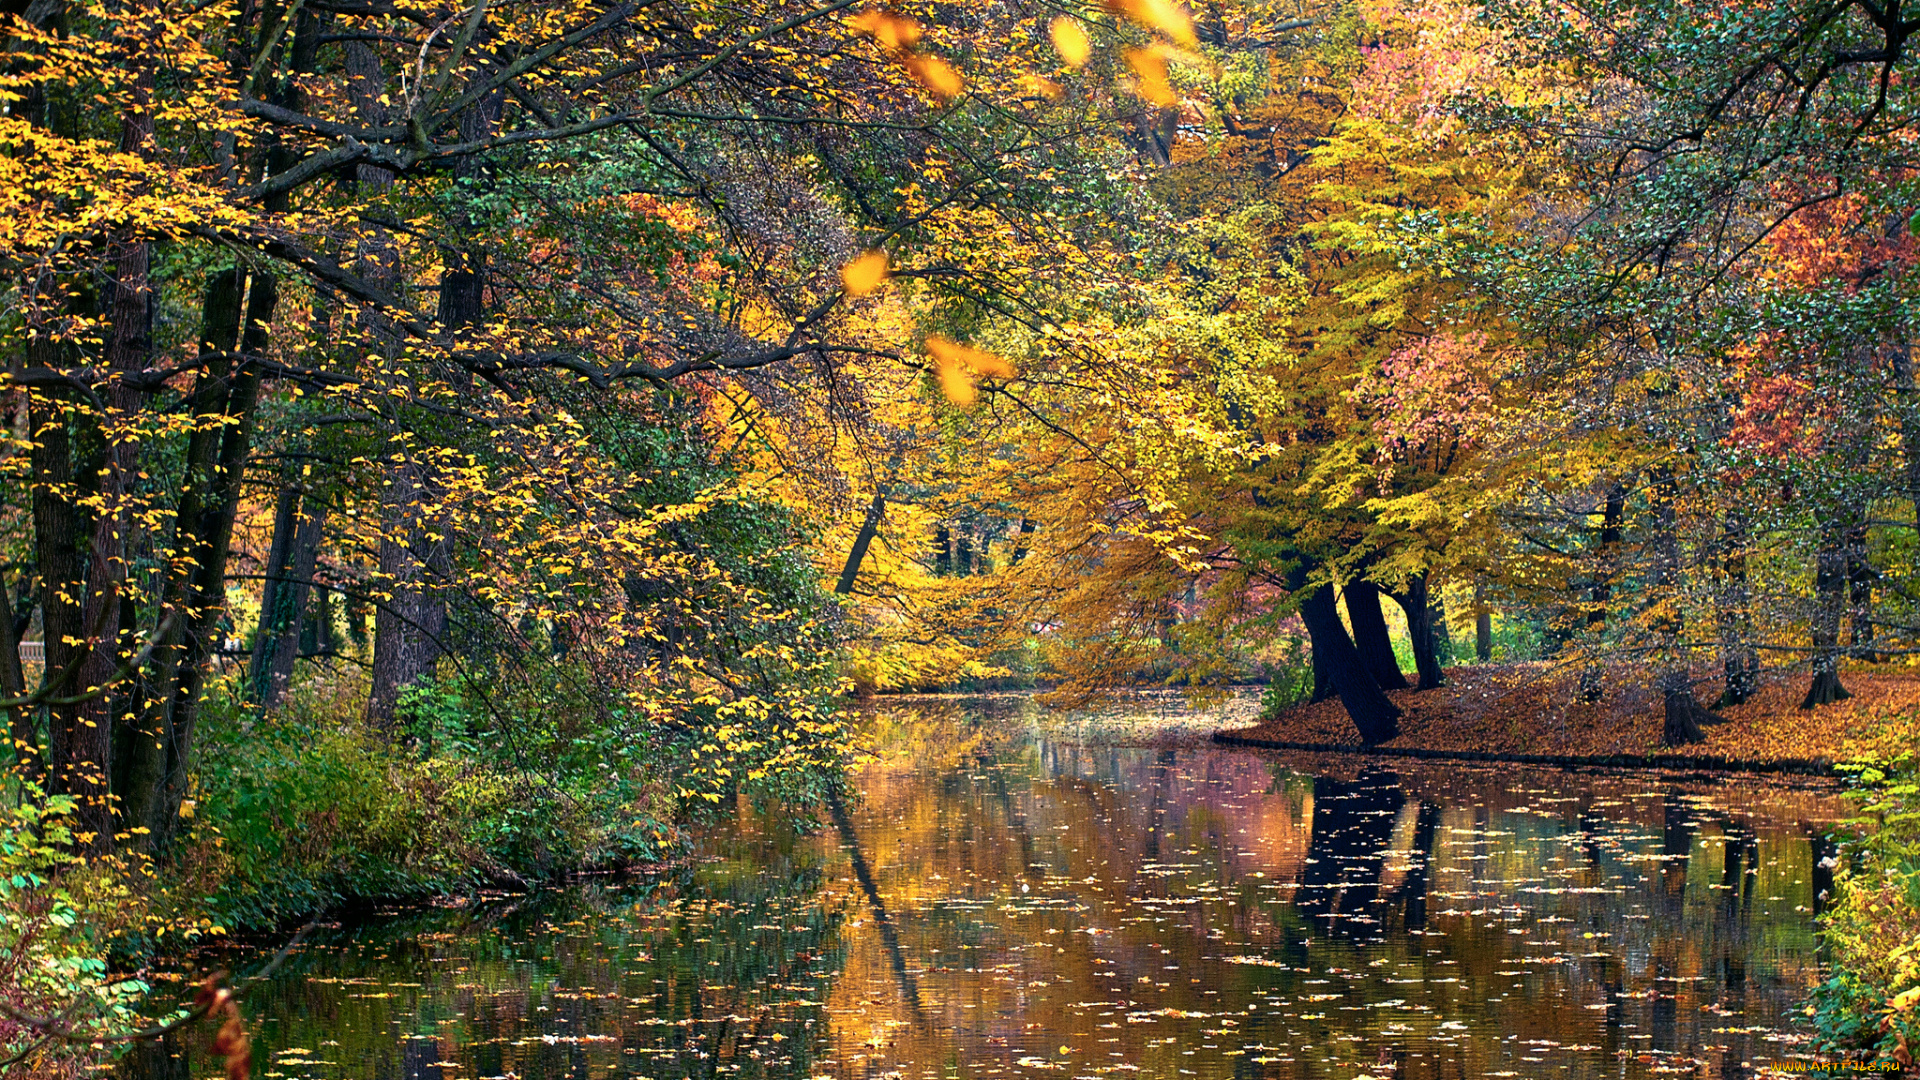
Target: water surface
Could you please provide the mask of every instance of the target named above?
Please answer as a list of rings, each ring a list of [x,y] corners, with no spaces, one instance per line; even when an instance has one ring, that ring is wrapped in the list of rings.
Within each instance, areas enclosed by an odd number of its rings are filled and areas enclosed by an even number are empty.
[[[412,1080],[749,1077],[946,1078],[970,1077],[1355,1078],[1745,1076],[1800,1049],[1799,1002],[1819,976],[1813,923],[1829,880],[1821,832],[1847,810],[1825,786],[1771,781],[1274,755],[1231,749],[1111,745],[1107,740],[1164,725],[1164,701],[1089,732],[1008,698],[900,701],[885,705],[886,753],[860,777],[861,796],[808,831],[749,812],[706,836],[698,859],[674,873],[401,913],[330,928],[314,936],[245,1003],[258,1048],[256,1076]],[[195,1036],[128,1062],[132,1076],[195,1078],[219,1072]]]

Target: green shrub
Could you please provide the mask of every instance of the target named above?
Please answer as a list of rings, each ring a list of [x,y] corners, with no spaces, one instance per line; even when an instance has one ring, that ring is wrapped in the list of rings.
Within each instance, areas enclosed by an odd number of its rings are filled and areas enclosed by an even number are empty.
[[[645,769],[602,767],[621,758],[618,749],[595,745],[554,748],[542,724],[529,722],[519,734],[535,748],[499,736],[459,693],[430,680],[410,689],[396,715],[405,739],[389,739],[353,719],[317,717],[313,705],[263,717],[231,703],[210,711],[198,777],[200,859],[222,865],[206,902],[216,921],[247,926],[270,924],[359,899],[402,898],[547,879],[576,869],[657,858],[675,836],[639,779]],[[516,759],[523,752],[543,768],[528,768]]]
[[[1836,876],[1837,901],[1824,920],[1822,935],[1830,951],[1833,975],[1815,991],[1811,1012],[1826,1048],[1844,1053],[1892,1058],[1910,1066],[1920,1042],[1920,760],[1910,748],[1855,765],[1865,817],[1854,823],[1863,827],[1860,835],[1842,846],[1848,867]]]
[[[10,794],[11,808],[0,812],[0,999],[23,1015],[55,1020],[71,1033],[109,1035],[130,1030],[139,1022],[132,1007],[149,989],[141,981],[111,977],[106,959],[111,927],[90,917],[89,895],[116,892],[103,877],[114,869],[88,867],[70,853],[74,839],[67,824],[76,806],[69,796],[47,796],[33,783],[16,780]],[[72,1055],[69,1041],[47,1038],[47,1030],[0,1015],[0,1059],[25,1054],[23,1065],[38,1075],[77,1071],[83,1059]]]

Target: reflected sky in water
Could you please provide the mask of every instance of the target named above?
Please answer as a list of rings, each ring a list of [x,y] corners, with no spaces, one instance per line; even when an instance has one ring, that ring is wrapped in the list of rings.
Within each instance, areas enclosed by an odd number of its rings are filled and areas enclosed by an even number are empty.
[[[1739,777],[1704,782],[1654,774],[1597,773],[1077,743],[1087,724],[1136,731],[1139,709],[1078,721],[1070,733],[1017,698],[901,701],[885,705],[886,753],[860,777],[860,793],[809,832],[747,812],[709,837],[698,860],[676,873],[364,920],[324,931],[247,1000],[262,1076],[432,1080],[739,1077],[1354,1078],[1743,1076],[1799,1050],[1795,1008],[1818,975],[1814,922],[1828,878],[1821,832],[1847,810],[1828,788]],[[199,1034],[130,1059],[125,1075],[181,1080],[216,1074]]]

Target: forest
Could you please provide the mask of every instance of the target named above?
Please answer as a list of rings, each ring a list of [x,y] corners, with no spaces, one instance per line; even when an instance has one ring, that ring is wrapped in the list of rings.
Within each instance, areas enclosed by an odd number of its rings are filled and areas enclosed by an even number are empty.
[[[1323,742],[1842,762],[1869,814],[1822,919],[1834,963],[1812,1005],[1827,1051],[1910,1060],[1919,1034],[1920,519],[1920,158],[1913,14],[1895,0],[994,0],[0,0],[0,690],[11,745],[0,837],[0,1069],[74,1077],[167,1028],[205,1028],[234,1080],[254,1071],[239,999],[216,977],[168,1019],[143,1010],[154,962],[226,937],[281,934],[354,905],[542,887],[582,872],[673,864],[708,825],[755,807],[827,830],[876,754],[872,702],[934,691],[1032,692],[1061,710],[1165,686],[1203,708],[1253,684],[1277,738]],[[1486,692],[1498,740],[1442,731]]]

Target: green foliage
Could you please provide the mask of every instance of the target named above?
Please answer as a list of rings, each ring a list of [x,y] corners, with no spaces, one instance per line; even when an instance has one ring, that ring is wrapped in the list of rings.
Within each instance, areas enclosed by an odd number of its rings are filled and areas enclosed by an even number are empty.
[[[588,866],[629,863],[657,857],[674,839],[668,803],[658,785],[646,783],[647,764],[614,748],[615,734],[565,740],[560,753],[524,757],[542,767],[522,765],[522,754],[553,749],[555,722],[529,723],[534,739],[503,737],[493,715],[444,684],[429,680],[409,690],[398,717],[411,738],[392,741],[353,722],[330,722],[312,702],[266,718],[231,705],[210,716],[200,781],[205,820],[196,839],[202,861],[219,867],[208,905],[220,920],[236,925],[265,925],[357,900],[468,891],[487,885],[521,886]],[[565,714],[555,707],[541,717]]]
[[[1844,846],[1849,867],[1835,878],[1839,901],[1824,919],[1823,935],[1832,955],[1833,975],[1814,992],[1812,1012],[1820,1036],[1832,1050],[1909,1060],[1920,1043],[1920,758],[1910,744],[1905,750],[1854,764],[1865,816],[1857,821],[1862,833]]]
[[[55,1019],[73,1030],[108,1034],[129,1029],[138,1021],[131,1007],[149,990],[144,982],[110,976],[104,928],[90,911],[88,891],[100,892],[97,872],[90,876],[70,852],[75,801],[67,795],[47,796],[32,782],[19,781],[10,795],[14,805],[0,814],[0,998],[27,1015]],[[0,1057],[11,1057],[41,1040],[45,1033],[10,1018],[0,1018]],[[55,1058],[66,1051],[65,1043],[50,1043],[39,1052]]]
[[[1286,709],[1307,702],[1313,693],[1314,679],[1311,658],[1302,639],[1291,639],[1289,650],[1277,659],[1262,664],[1267,683],[1261,695],[1260,715],[1264,719],[1271,718]],[[1403,666],[1412,666],[1409,659]]]

